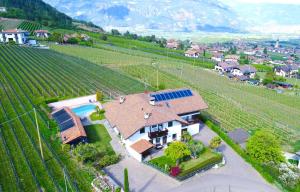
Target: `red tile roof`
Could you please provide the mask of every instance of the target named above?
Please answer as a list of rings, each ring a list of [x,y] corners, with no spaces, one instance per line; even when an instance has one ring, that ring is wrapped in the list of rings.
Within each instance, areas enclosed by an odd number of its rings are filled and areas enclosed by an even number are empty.
[[[178,115],[182,114],[194,112],[206,109],[208,108],[207,104],[203,100],[201,96],[192,90],[193,96],[187,97],[164,101],[156,102],[154,106],[149,103],[151,93],[141,93],[137,94],[127,95],[124,102],[121,105],[118,99],[111,102],[104,104],[104,108],[106,112],[105,115],[107,119],[110,123],[112,127],[116,126],[124,138],[126,139],[142,128],[148,126],[155,125],[172,121],[177,121],[183,123],[188,123]],[[165,91],[161,91],[160,93],[173,91],[175,90],[167,90]],[[149,114],[149,118],[144,118],[145,114]]]
[[[146,151],[152,148],[154,145],[148,141],[144,139],[142,139],[138,141],[130,146],[133,149],[140,154],[141,154]]]

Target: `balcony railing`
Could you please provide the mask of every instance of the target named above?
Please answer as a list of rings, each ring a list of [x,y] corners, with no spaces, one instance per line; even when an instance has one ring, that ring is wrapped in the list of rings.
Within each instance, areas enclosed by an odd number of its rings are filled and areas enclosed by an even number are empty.
[[[195,117],[186,121],[189,122],[185,125],[191,125],[196,124],[201,122],[201,120],[197,117]]]
[[[149,132],[148,135],[148,137],[151,139],[159,137],[162,137],[168,135],[168,130],[166,129],[162,131]]]

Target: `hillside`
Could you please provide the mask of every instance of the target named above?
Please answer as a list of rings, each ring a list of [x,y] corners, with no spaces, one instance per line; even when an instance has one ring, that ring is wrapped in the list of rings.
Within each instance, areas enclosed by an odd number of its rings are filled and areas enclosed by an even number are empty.
[[[5,13],[0,13],[0,17],[2,17],[24,19],[37,22],[45,26],[54,27],[71,28],[72,26],[72,18],[58,11],[57,10],[41,0],[1,0],[0,2],[0,6],[3,6],[7,8],[7,12]]]

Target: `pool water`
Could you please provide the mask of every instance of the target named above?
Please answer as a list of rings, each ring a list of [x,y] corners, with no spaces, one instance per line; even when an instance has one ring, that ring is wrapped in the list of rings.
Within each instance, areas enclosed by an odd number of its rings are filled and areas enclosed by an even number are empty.
[[[72,109],[72,110],[77,116],[81,117],[85,117],[91,113],[92,112],[96,110],[96,105],[91,105],[91,104],[89,105],[85,105],[78,107]]]

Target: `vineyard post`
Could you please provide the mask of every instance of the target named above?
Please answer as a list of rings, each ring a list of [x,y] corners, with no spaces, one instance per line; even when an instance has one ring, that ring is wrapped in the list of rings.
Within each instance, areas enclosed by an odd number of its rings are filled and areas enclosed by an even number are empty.
[[[41,140],[40,134],[38,121],[37,116],[36,109],[34,108],[33,107],[36,122],[36,127],[38,135],[39,141],[40,151],[42,159],[44,160],[43,152]]]

